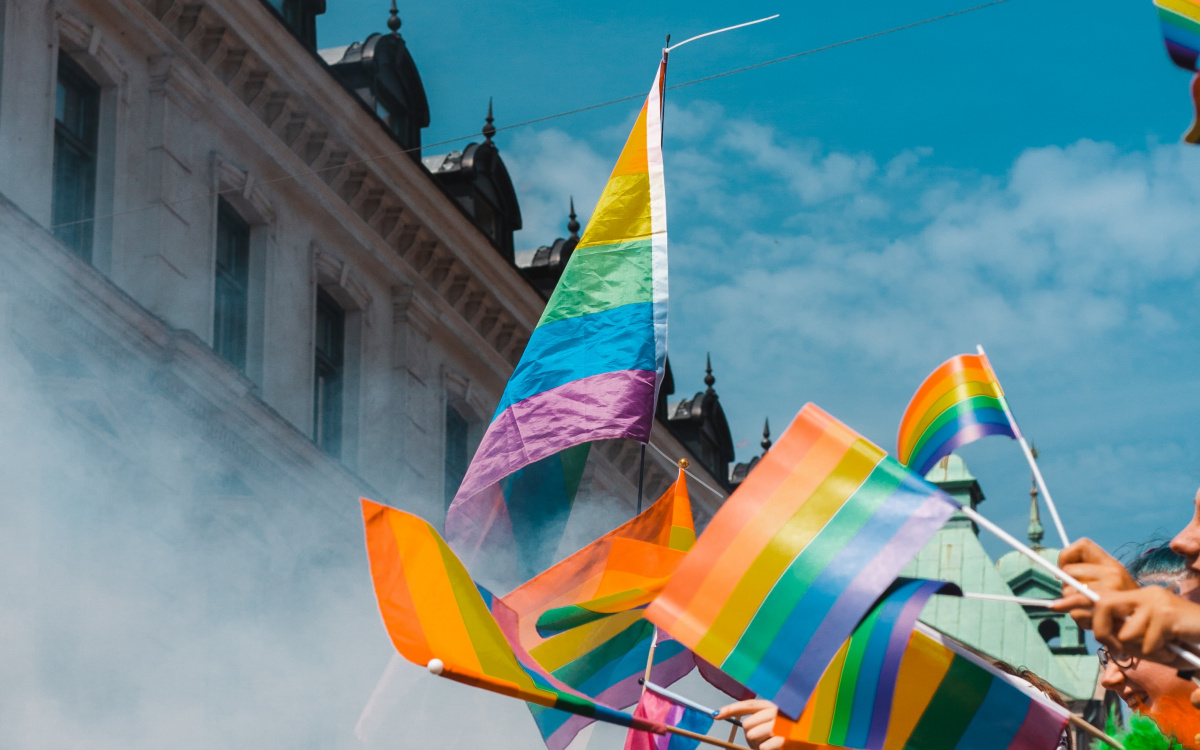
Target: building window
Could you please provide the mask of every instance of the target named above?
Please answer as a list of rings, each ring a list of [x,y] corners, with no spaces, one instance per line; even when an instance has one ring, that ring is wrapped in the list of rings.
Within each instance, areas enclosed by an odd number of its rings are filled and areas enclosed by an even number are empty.
[[[444,489],[446,508],[450,505],[465,475],[469,463],[468,451],[469,423],[454,406],[447,404],[445,418],[445,444]]]
[[[339,304],[322,289],[318,289],[317,298],[314,395],[314,441],[330,455],[341,458],[342,432],[345,332],[345,312]]]
[[[75,62],[65,55],[60,55],[58,66],[53,176],[52,221],[54,235],[84,261],[91,262],[93,246],[97,156],[97,138],[99,126],[100,89]]]
[[[216,246],[213,348],[217,353],[244,373],[246,365],[248,318],[250,250],[250,226],[222,199],[218,199]]]

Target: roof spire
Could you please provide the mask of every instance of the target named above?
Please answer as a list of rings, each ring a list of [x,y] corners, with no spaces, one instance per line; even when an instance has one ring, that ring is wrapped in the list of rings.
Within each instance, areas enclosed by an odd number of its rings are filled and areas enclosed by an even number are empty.
[[[396,0],[392,0],[391,5],[390,16],[386,24],[392,33],[398,35],[401,24],[401,19],[399,18],[396,4]]]
[[[711,357],[709,353],[706,353],[706,375],[704,379],[704,382],[707,387],[708,392],[713,392],[713,386],[715,382],[715,378],[712,374]]]
[[[578,221],[573,202],[573,195],[570,198],[570,203],[569,220],[567,226],[570,233],[569,239],[579,240],[579,236],[578,233],[581,227]]]
[[[764,455],[770,448],[772,444],[770,437],[769,418],[764,418],[763,438],[760,444],[763,450]]]
[[[485,125],[482,130],[482,133],[487,141],[490,143],[494,135],[497,131],[493,124],[494,123],[492,97],[489,97],[488,113],[485,119]]]
[[[1041,542],[1044,535],[1044,529],[1040,521],[1040,517],[1036,479],[1031,480],[1031,491],[1030,522],[1028,528],[1028,537],[1032,548],[1038,550],[1042,548]],[[1030,451],[1035,461],[1039,455],[1036,446],[1032,446]]]

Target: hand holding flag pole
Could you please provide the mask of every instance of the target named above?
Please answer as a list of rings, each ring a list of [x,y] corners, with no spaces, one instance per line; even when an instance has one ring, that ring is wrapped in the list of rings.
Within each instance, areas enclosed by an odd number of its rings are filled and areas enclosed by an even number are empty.
[[[1067,536],[1056,506],[1048,489],[1036,460],[1028,443],[1016,422],[1006,398],[1000,398],[1000,403],[1010,426],[1026,458],[1038,487],[1047,504],[1057,532],[1064,548],[1070,545],[1070,541]],[[982,345],[977,345],[977,351],[987,364],[988,369],[992,369]]]

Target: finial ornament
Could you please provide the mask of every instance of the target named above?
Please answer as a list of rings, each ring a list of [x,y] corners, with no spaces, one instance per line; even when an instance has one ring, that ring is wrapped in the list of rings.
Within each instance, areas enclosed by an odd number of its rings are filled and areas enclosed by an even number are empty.
[[[482,133],[489,143],[492,139],[497,130],[494,126],[493,107],[492,98],[489,97],[488,113],[485,119],[485,125],[482,130]]]
[[[398,34],[402,24],[397,11],[396,0],[392,0],[390,12],[390,16],[386,24],[393,34]]]
[[[765,418],[764,421],[763,438],[760,444],[764,454],[769,450],[772,444],[770,437],[769,418]]]
[[[704,382],[709,392],[712,392],[715,379],[712,374],[711,359],[711,355],[706,352],[706,375],[704,379]]]
[[[689,468],[690,464],[689,460],[686,458],[680,458],[678,461],[678,465],[680,469],[685,469]]]
[[[1044,529],[1040,521],[1040,512],[1038,499],[1039,495],[1035,476],[1031,481],[1030,498],[1031,496],[1030,520],[1027,532],[1031,547],[1036,550],[1041,548],[1041,542],[1044,536]],[[1036,462],[1038,455],[1036,446],[1031,446],[1030,452]]]
[[[578,233],[581,227],[580,223],[577,221],[577,217],[574,206],[573,200],[573,196],[570,196],[570,203],[569,220],[567,227],[570,233],[570,239],[578,240],[579,236]]]

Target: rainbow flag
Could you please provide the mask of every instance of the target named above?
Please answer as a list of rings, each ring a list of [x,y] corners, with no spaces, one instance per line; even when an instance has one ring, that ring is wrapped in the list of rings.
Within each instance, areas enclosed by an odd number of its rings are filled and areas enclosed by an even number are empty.
[[[989,435],[1005,435],[1014,439],[1018,436],[1007,415],[1007,406],[1002,389],[986,356],[963,354],[950,358],[926,378],[908,405],[901,421],[897,441],[899,462],[924,477],[940,459],[962,446]]]
[[[644,675],[655,627],[644,618],[644,608],[661,590],[696,540],[685,476],[681,470],[676,481],[648,510],[504,596],[490,608],[508,639],[546,677],[615,707],[635,704],[641,692],[637,679]],[[691,654],[677,641],[661,638],[654,652],[653,680],[667,686],[687,674],[694,665]],[[539,726],[550,750],[564,748],[590,721],[584,717],[534,709]]]
[[[447,536],[456,550],[473,557],[483,544],[511,547],[514,536],[527,557],[550,541],[544,532],[547,524],[561,537],[579,476],[554,458],[566,450],[595,440],[626,438],[648,442],[665,363],[668,301],[666,203],[661,143],[662,111],[666,59],[664,55],[646,101],[589,222],[521,357],[446,516]],[[528,496],[518,498],[508,477],[544,461],[548,464],[531,470],[542,479],[526,483]],[[531,530],[535,521],[543,530],[541,540],[523,540],[522,524]]]
[[[1200,71],[1200,4],[1194,0],[1154,0],[1166,49],[1172,61],[1180,68],[1194,72]],[[1190,86],[1194,109],[1196,114],[1192,124],[1182,137],[1184,141],[1193,144],[1200,144],[1200,75],[1194,76]]]
[[[932,535],[959,506],[951,498],[895,462],[880,449],[814,405],[808,404],[746,479],[720,509],[661,594],[646,611],[648,618],[703,658],[792,717],[798,717],[821,674],[867,612]]]
[[[867,664],[855,665],[854,638],[845,645],[824,675],[816,693],[797,722],[780,716],[772,733],[785,738],[785,750],[807,750],[815,741],[864,750],[1056,750],[1068,720],[1068,710],[1054,703],[1028,683],[997,670],[979,656],[918,622],[915,630],[909,630],[897,663],[884,665],[887,672],[876,681]],[[855,689],[861,680],[875,681],[880,689],[887,680],[893,685],[888,691]],[[906,635],[901,629],[891,635]]]
[[[1171,59],[1178,67],[1192,71],[1198,71],[1197,61],[1200,56],[1200,3],[1190,0],[1154,0],[1166,48]]]
[[[938,593],[962,593],[954,584],[938,581],[901,579],[875,606],[842,647],[824,673],[797,726],[785,719],[789,739],[849,748],[880,750],[894,696],[899,668],[920,613],[931,596]]]
[[[548,678],[523,662],[529,655],[515,653],[488,609],[489,592],[476,587],[460,560],[432,527],[419,517],[363,499],[362,504],[371,574],[384,624],[396,650],[410,661],[459,682],[518,698],[545,708],[630,727],[647,728],[648,724],[601,704]]]

